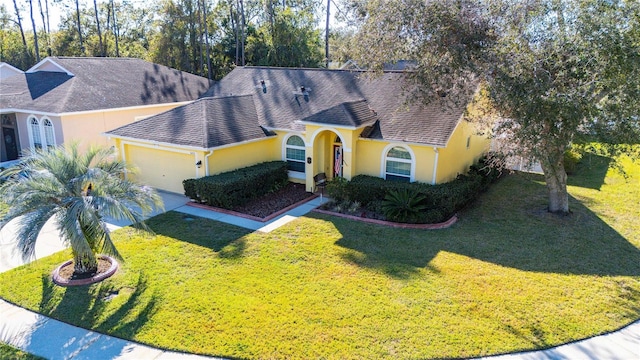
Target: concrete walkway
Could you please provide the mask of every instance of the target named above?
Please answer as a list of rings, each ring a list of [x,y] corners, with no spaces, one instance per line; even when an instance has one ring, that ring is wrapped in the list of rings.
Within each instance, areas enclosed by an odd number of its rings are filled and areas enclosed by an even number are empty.
[[[49,359],[168,359],[184,360],[193,359],[212,359],[207,357],[162,350],[80,328],[49,318],[14,305],[0,299],[0,341],[33,354]],[[566,360],[582,359],[615,360],[640,360],[640,320],[628,326],[612,333],[541,351],[510,354],[480,358],[490,360]],[[265,223],[185,205],[189,201],[184,195],[161,192],[165,206],[164,211],[173,210],[196,216],[207,218],[243,227],[256,231],[269,232],[307,213],[322,203],[317,198]],[[15,232],[16,224],[11,222],[0,233],[0,273],[26,263],[16,251]],[[38,240],[36,248],[36,258],[44,257],[64,249],[54,225],[47,223]],[[109,228],[113,230],[129,225],[125,222],[110,221]]]

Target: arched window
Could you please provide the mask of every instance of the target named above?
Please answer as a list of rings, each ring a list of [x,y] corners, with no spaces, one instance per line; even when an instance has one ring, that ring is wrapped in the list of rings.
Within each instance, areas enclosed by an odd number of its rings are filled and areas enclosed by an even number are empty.
[[[32,143],[32,148],[37,149],[37,150],[42,149],[42,144],[43,146],[42,139],[40,129],[40,124],[37,118],[33,117],[30,120],[31,137]]]
[[[390,180],[406,182],[410,182],[412,178],[412,166],[413,162],[411,154],[408,150],[400,146],[395,146],[388,150],[385,156],[385,166],[384,177],[386,180]]]
[[[286,154],[285,154],[287,165],[288,170],[294,172],[305,173],[305,146],[304,142],[301,137],[295,135],[288,138],[286,142]]]
[[[48,148],[52,148],[56,145],[55,142],[54,131],[52,122],[48,119],[44,118],[46,119],[43,119],[44,132],[46,145]]]

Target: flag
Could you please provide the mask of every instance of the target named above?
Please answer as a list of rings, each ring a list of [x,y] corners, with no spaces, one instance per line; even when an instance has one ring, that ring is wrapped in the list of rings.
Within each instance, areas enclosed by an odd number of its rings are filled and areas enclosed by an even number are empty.
[[[334,171],[336,176],[341,176],[342,164],[342,153],[339,149],[337,152],[337,155],[335,159]]]

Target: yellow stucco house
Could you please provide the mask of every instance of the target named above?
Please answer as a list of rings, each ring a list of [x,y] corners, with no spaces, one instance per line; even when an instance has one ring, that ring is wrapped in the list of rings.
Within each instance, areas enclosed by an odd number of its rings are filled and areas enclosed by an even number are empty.
[[[360,71],[251,67],[239,67],[215,84],[199,99],[193,102],[115,129],[105,133],[126,160],[139,168],[136,179],[162,190],[183,193],[183,179],[207,176],[271,160],[285,160],[288,164],[290,180],[306,184],[308,192],[314,190],[314,175],[324,172],[329,179],[338,176],[349,179],[361,173],[399,181],[419,181],[433,184],[447,182],[463,172],[489,149],[488,135],[479,135],[473,126],[463,120],[463,109],[444,108],[438,101],[428,106],[408,100],[403,72],[386,72],[380,76],[371,77]]]
[[[138,59],[117,58],[48,57],[24,72],[6,63],[0,63],[0,117],[2,129],[2,140],[0,144],[0,166],[9,164],[18,159],[25,150],[45,148],[72,141],[80,142],[81,148],[92,144],[111,145],[101,133],[135,121],[195,101],[210,88],[208,79]]]

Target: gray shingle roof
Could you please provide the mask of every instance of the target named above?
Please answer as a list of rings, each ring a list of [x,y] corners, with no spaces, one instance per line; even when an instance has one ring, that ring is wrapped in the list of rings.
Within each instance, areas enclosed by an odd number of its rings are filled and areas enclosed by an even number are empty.
[[[113,135],[201,148],[211,148],[246,141],[264,138],[270,135],[267,131],[260,126],[252,94],[251,95],[237,96],[213,98],[203,98],[194,102],[113,130],[107,133]]]
[[[55,113],[62,113],[148,105],[196,100],[209,88],[209,81],[205,78],[138,59],[124,58],[52,57],[48,58],[74,75],[72,77],[64,73],[40,71],[13,76],[0,82],[0,108],[13,108]]]
[[[314,69],[245,67],[236,69],[211,87],[200,101],[154,117],[143,120],[147,127],[143,129],[133,125],[114,130],[109,134],[185,145],[199,143],[217,146],[263,136],[258,130],[261,126],[269,129],[304,130],[304,123],[325,124],[331,126],[358,128],[364,127],[363,137],[392,141],[400,141],[438,146],[445,146],[461,117],[462,109],[446,110],[437,100],[428,106],[409,101],[403,74],[399,72],[388,72],[378,76],[371,77],[362,72]],[[211,113],[204,118],[199,109],[204,103],[217,106],[216,111],[221,111],[212,122]],[[216,141],[202,142],[197,131],[205,123],[209,132],[216,135]],[[172,129],[194,128],[191,136],[201,140],[189,142],[189,133],[178,132]],[[152,126],[153,122],[158,122],[158,127]]]
[[[261,124],[269,128],[282,129],[302,130],[300,121],[359,127],[371,125],[375,120],[379,120],[379,131],[369,132],[369,137],[392,141],[401,141],[441,146],[445,146],[463,112],[462,108],[449,109],[442,106],[438,100],[426,106],[407,97],[410,93],[404,80],[405,76],[402,72],[386,72],[379,76],[369,76],[365,72],[342,70],[245,67],[236,69],[211,87],[204,96],[224,96],[246,94],[253,94]],[[304,86],[308,96],[301,95],[300,86]],[[263,89],[261,81],[265,81],[266,93]],[[366,103],[367,111],[362,111]]]

